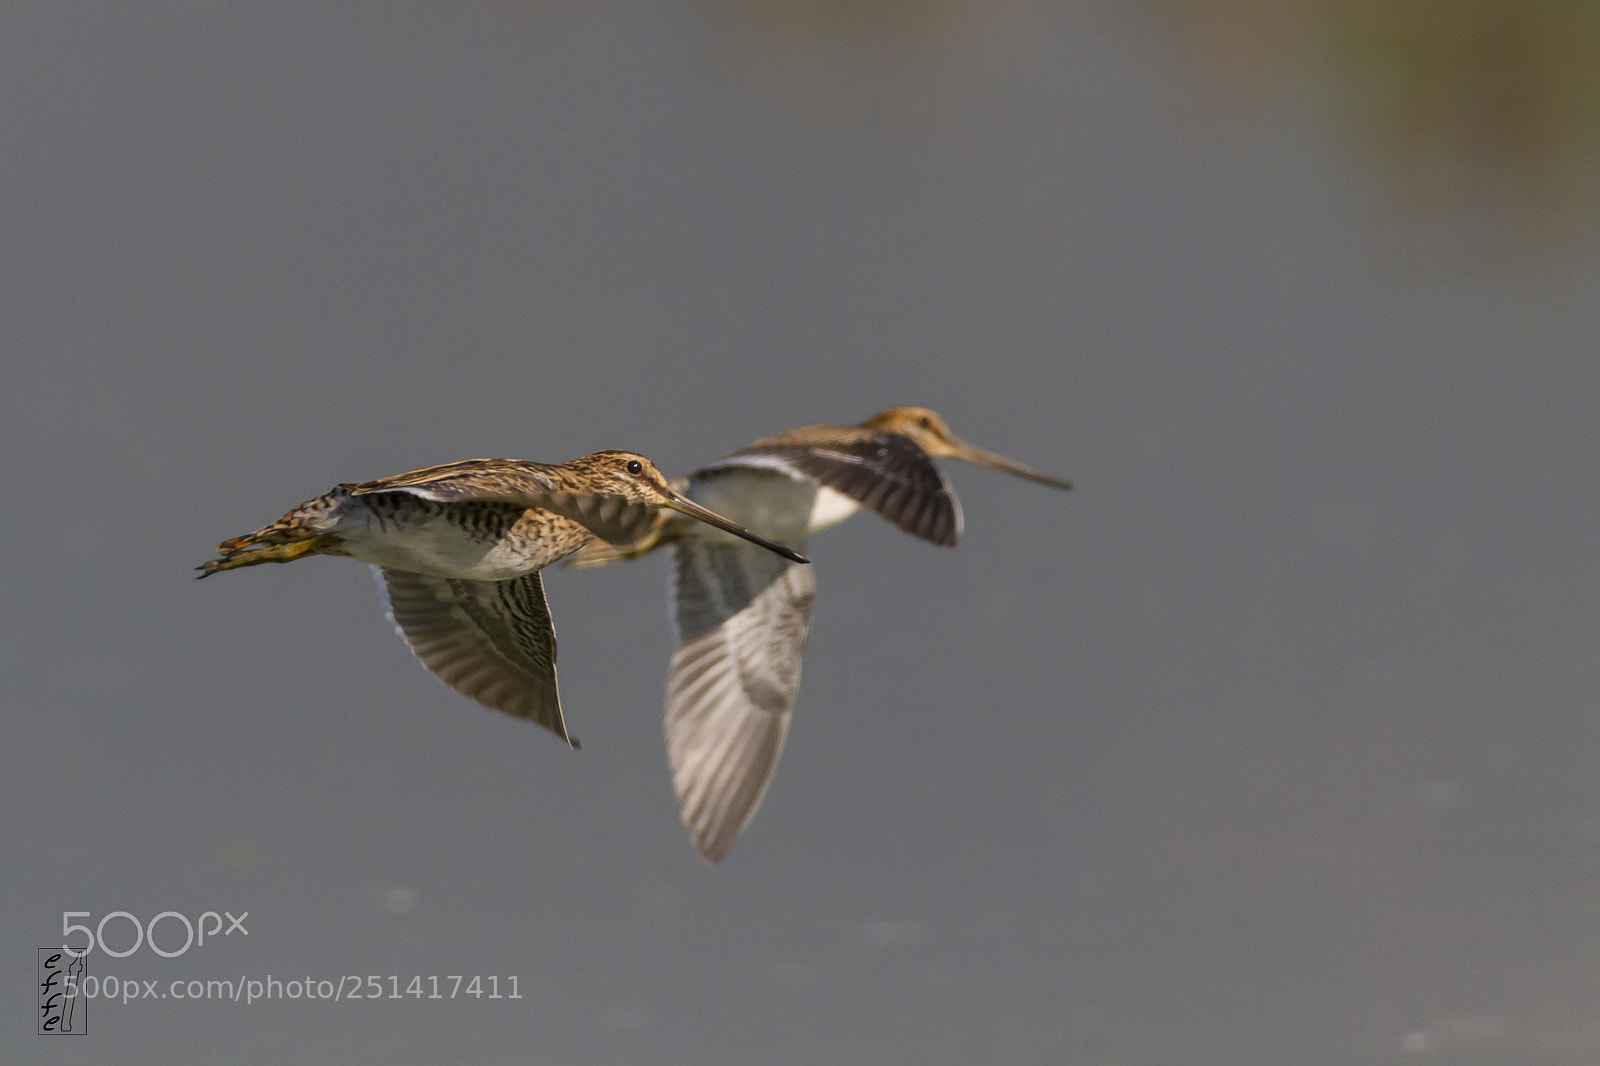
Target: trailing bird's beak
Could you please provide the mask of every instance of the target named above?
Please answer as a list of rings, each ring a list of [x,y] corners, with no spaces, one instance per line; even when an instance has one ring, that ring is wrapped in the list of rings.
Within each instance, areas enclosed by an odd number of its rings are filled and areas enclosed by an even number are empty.
[[[1018,462],[973,446],[957,439],[951,439],[949,457],[1021,477],[1045,485],[1064,490],[1072,489],[1072,483],[1046,475]]]
[[[805,564],[810,563],[808,558],[783,545],[768,539],[740,526],[728,519],[668,489],[664,492],[662,505],[756,544],[794,562]]]

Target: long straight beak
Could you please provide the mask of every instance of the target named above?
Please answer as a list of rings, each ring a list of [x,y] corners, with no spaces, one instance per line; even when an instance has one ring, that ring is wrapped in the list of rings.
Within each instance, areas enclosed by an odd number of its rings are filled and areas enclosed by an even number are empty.
[[[808,565],[809,559],[790,548],[761,536],[704,507],[668,489],[664,494],[663,505],[729,533],[747,540],[794,562]]]
[[[1058,489],[1067,490],[1072,488],[1071,483],[1041,473],[1023,464],[991,452],[987,451],[959,441],[954,444],[951,453],[951,457],[1017,476]]]

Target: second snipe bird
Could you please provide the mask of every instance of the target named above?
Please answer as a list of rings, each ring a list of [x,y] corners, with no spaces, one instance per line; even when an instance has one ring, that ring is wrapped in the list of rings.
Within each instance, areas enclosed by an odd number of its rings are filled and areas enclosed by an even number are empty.
[[[343,484],[298,506],[268,526],[218,544],[219,557],[200,566],[202,576],[257,564],[289,562],[313,554],[344,556],[375,564],[394,624],[413,651],[442,681],[489,707],[540,723],[577,748],[564,723],[556,680],[556,638],[538,570],[597,540],[629,544],[652,529],[662,508],[729,533],[793,563],[806,563],[804,555],[748,530],[682,495],[646,457],[624,451],[601,451],[560,465],[497,459],[468,460],[360,483]]]
[[[673,604],[679,644],[668,669],[665,722],[669,762],[683,820],[702,855],[720,861],[756,810],[778,761],[799,684],[801,657],[813,610],[815,580],[810,567],[800,567],[664,512],[657,512],[633,544],[591,544],[569,559],[579,568],[638,557],[666,544],[674,545]],[[797,549],[808,534],[840,523],[861,508],[872,509],[910,534],[941,545],[954,546],[962,530],[961,506],[934,458],[956,458],[1065,490],[1070,484],[959,440],[936,412],[920,407],[891,407],[856,426],[814,424],[763,438],[670,484],[671,488]]]

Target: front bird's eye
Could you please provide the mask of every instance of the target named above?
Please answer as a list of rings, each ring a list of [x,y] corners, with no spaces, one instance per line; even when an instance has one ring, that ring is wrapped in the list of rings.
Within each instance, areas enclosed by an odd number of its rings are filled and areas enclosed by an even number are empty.
[[[639,460],[629,460],[626,466],[627,472],[631,475],[641,475],[643,470],[642,464]]]
[[[923,416],[918,419],[920,427],[924,429],[928,429],[931,428],[931,419],[927,416]]]

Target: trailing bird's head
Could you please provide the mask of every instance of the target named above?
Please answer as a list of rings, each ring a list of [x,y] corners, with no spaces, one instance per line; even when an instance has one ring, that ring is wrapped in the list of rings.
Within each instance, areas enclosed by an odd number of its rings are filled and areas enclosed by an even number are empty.
[[[1071,489],[1070,483],[1041,473],[1015,461],[969,444],[954,435],[940,415],[930,409],[912,406],[898,406],[880,411],[863,422],[862,426],[879,432],[896,434],[907,438],[933,458],[954,458],[1015,475],[1060,489]]]

